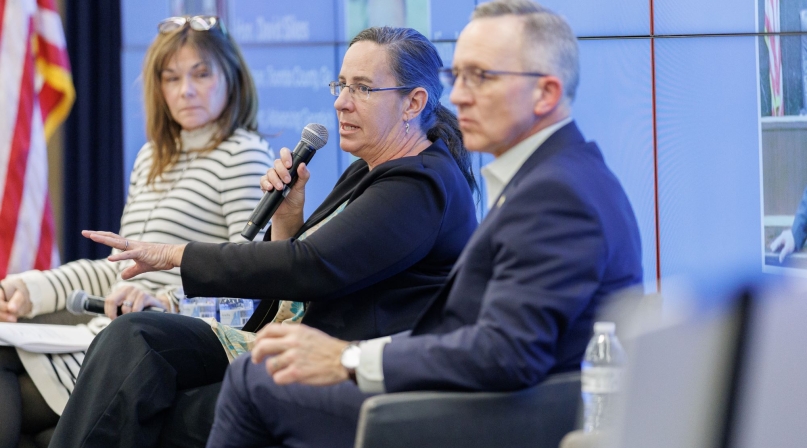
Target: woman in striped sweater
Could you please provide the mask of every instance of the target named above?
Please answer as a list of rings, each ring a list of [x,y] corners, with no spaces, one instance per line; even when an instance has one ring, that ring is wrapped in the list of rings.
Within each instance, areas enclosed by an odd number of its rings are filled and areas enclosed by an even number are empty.
[[[244,242],[240,233],[261,196],[259,180],[270,166],[273,156],[267,142],[256,133],[257,97],[253,81],[237,45],[215,17],[178,17],[160,23],[160,32],[147,53],[143,73],[148,142],[139,152],[131,176],[126,206],[121,219],[121,234],[146,241],[177,244],[191,241],[224,242]],[[181,285],[178,269],[122,281],[120,274],[129,264],[100,260],[77,260],[50,271],[32,271],[10,276],[0,282],[0,320],[13,322],[19,317],[31,317],[64,309],[68,295],[78,289],[106,298],[105,308],[110,319],[116,317],[118,306],[125,313],[142,310],[146,306],[160,307],[172,313],[178,309],[173,291]],[[17,447],[21,426],[32,432],[54,425],[72,390],[85,353],[50,355],[33,354],[7,347],[0,347],[0,440],[0,447]],[[22,410],[37,409],[31,421],[24,421]]]

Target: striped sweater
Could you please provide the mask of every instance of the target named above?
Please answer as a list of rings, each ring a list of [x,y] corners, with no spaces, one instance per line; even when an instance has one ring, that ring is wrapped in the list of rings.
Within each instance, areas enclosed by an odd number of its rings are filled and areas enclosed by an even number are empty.
[[[239,242],[246,241],[239,235],[262,194],[259,188],[259,179],[271,165],[273,154],[266,141],[256,134],[240,129],[216,148],[203,155],[194,149],[206,147],[214,130],[209,126],[199,130],[182,132],[183,151],[179,160],[151,185],[145,184],[152,162],[152,149],[150,144],[144,145],[137,156],[131,176],[126,205],[121,220],[120,234],[127,238],[152,242],[179,244],[191,241],[214,242]],[[120,273],[133,262],[129,261],[113,263],[105,259],[93,260],[84,259],[72,262],[48,271],[28,271],[19,275],[29,289],[33,308],[27,317],[65,309],[66,299],[73,290],[80,289],[102,298],[121,285],[131,284],[155,296],[182,285],[178,267],[170,271],[150,272],[129,280],[121,280]]]

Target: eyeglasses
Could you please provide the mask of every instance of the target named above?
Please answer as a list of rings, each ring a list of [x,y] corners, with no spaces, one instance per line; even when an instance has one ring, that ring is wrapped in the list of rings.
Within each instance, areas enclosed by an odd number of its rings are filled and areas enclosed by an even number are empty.
[[[362,84],[350,84],[350,85],[337,81],[331,81],[329,84],[331,94],[337,97],[339,96],[344,88],[348,88],[350,94],[356,96],[356,92],[358,91],[360,96],[364,94],[364,99],[369,99],[371,92],[380,91],[412,89],[408,86],[403,86],[383,88],[372,88]]]
[[[462,69],[448,68],[443,68],[439,69],[440,79],[444,86],[449,88],[453,87],[458,78],[462,78],[464,84],[468,87],[474,88],[482,85],[485,81],[490,79],[494,76],[503,75],[536,77],[543,77],[548,75],[536,72],[521,72],[490,70],[485,70],[477,68],[470,67]]]
[[[187,24],[194,30],[199,31],[208,31],[217,26],[226,36],[227,32],[223,24],[218,17],[205,15],[192,16],[194,17],[184,16],[171,17],[163,20],[158,24],[158,31],[163,34],[170,33],[182,28]]]

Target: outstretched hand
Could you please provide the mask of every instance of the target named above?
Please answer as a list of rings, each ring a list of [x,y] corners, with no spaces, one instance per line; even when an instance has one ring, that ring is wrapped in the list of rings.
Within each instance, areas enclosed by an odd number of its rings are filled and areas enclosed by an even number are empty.
[[[786,257],[790,254],[794,252],[795,248],[794,236],[791,229],[786,229],[770,244],[770,248],[774,253],[781,248],[779,255],[779,263],[783,262]]]
[[[81,235],[94,241],[122,251],[107,257],[109,261],[133,260],[135,264],[125,269],[121,274],[123,279],[127,280],[143,273],[161,270],[168,270],[180,266],[186,244],[176,245],[149,243],[128,239],[114,233],[108,232],[84,230]]]
[[[265,362],[266,371],[273,377],[276,384],[282,385],[294,383],[313,385],[331,385],[347,380],[348,375],[340,360],[342,351],[349,343],[329,336],[319,330],[300,324],[270,324],[259,330],[251,354],[253,363]]]

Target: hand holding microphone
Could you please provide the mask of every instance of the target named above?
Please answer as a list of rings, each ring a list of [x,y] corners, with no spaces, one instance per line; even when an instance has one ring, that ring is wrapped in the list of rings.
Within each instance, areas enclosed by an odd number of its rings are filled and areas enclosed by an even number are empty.
[[[272,218],[271,232],[273,240],[285,239],[293,236],[304,223],[305,186],[310,177],[310,172],[305,163],[300,163],[296,169],[297,178],[294,186],[289,188],[285,193],[285,198],[279,205]],[[290,169],[293,165],[293,157],[291,151],[287,148],[282,148],[279,153],[279,159],[275,159],[273,168],[269,169],[265,175],[261,177],[260,184],[261,190],[267,194],[273,191],[283,191],[292,180]]]
[[[297,145],[292,153],[288,155],[288,150],[281,151],[281,160],[275,161],[275,169],[269,172],[262,178],[261,185],[267,192],[261,199],[250,217],[248,222],[241,234],[245,238],[251,241],[268,223],[286,197],[290,195],[301,171],[307,175],[307,169],[299,170],[302,164],[307,165],[315,153],[327,143],[328,135],[327,129],[323,125],[311,123],[307,125],[302,132],[301,140]],[[292,208],[296,206],[301,209],[304,196],[301,185],[292,196]]]
[[[116,289],[106,298],[91,295],[81,290],[75,290],[68,297],[66,305],[69,312],[76,314],[105,315],[111,319],[130,312],[143,311],[151,311],[164,312],[169,305],[129,284]]]

